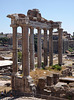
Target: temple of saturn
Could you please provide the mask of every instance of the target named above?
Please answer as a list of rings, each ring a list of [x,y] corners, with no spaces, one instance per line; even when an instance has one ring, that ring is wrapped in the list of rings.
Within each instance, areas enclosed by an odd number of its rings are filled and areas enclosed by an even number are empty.
[[[40,14],[38,9],[34,9],[32,10],[28,10],[27,15],[27,16],[23,14],[13,14],[6,16],[9,18],[11,18],[11,23],[10,27],[11,26],[13,30],[13,66],[12,79],[11,81],[12,85],[12,89],[14,90],[18,90],[22,92],[29,92],[30,90],[30,80],[31,78],[29,74],[30,73],[30,69],[33,70],[34,68],[34,28],[36,28],[38,32],[36,33],[38,33],[37,40],[37,65],[39,69],[41,66],[41,29],[45,30],[44,31],[44,65],[46,66],[48,61],[47,54],[47,31],[49,31],[49,64],[50,66],[53,65],[53,38],[52,39],[53,35],[53,29],[57,29],[58,31],[59,38],[58,41],[58,64],[61,65],[62,65],[62,35],[63,29],[61,27],[61,22],[57,22],[49,21],[42,17],[41,14]],[[22,29],[22,68],[23,72],[22,77],[19,77],[17,74],[18,69],[17,62],[18,57],[17,56],[17,51],[18,53],[17,46],[17,28],[20,26]],[[30,29],[30,43],[29,40],[29,36],[28,29]],[[30,56],[29,55],[29,50],[30,52]],[[30,62],[29,63],[29,58],[30,58]],[[30,50],[29,48],[30,46]]]

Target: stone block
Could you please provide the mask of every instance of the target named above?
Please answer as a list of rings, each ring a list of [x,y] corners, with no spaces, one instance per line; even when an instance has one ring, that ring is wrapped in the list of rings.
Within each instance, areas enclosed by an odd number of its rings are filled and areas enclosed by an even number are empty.
[[[57,73],[53,74],[53,81],[54,85],[58,83],[59,81],[59,75],[60,74]]]
[[[37,86],[37,92],[39,93],[43,93],[44,92],[45,84],[45,78],[41,77],[42,78],[39,78]]]
[[[46,99],[49,100],[67,100],[69,99],[62,98],[51,96],[50,96]]]
[[[53,76],[47,76],[46,78],[47,82],[47,86],[49,86],[53,85]]]

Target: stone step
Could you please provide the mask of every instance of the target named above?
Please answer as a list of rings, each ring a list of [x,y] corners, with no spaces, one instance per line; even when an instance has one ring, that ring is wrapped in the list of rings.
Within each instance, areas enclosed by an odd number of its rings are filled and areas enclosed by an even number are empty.
[[[51,91],[46,89],[44,89],[44,95],[50,95],[51,93]]]

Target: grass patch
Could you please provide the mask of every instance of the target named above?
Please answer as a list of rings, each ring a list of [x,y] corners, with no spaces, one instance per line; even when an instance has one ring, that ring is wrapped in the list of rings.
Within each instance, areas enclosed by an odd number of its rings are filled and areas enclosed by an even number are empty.
[[[60,71],[62,68],[62,67],[57,64],[56,64],[52,66],[52,69],[55,69]]]

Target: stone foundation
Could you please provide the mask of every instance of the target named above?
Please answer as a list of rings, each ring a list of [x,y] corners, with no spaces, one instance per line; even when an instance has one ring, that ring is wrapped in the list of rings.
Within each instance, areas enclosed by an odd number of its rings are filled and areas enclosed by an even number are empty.
[[[16,76],[15,75],[12,83],[14,84],[11,86],[15,86],[11,88],[13,89],[11,90],[16,91],[22,93],[31,93],[32,91],[32,86],[34,86],[32,78],[30,76],[26,77]]]

